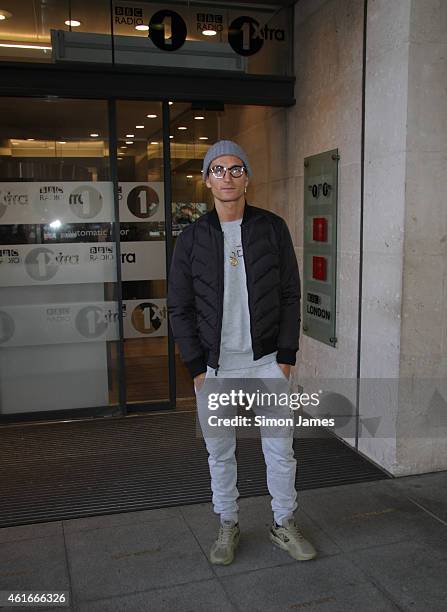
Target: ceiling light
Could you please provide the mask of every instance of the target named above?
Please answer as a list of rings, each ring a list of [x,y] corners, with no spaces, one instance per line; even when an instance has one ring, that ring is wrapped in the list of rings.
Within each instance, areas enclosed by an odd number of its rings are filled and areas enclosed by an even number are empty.
[[[91,133],[90,136],[93,137],[97,137],[100,135],[97,133]]]
[[[66,141],[57,141],[59,145],[60,144],[66,144]]]
[[[150,144],[153,145],[157,145],[160,144],[156,141],[151,141]]]
[[[27,138],[27,141],[35,141],[35,139],[33,138]]]
[[[208,30],[202,30],[202,34],[206,36],[214,36],[218,33],[216,31],[211,29],[206,29]]]
[[[189,129],[185,126],[178,126],[178,128],[176,129],[181,130],[185,130]]]
[[[133,138],[136,136],[133,134],[126,134],[126,138]]]
[[[136,125],[135,127],[138,129],[142,129],[146,126],[142,125]]]
[[[135,143],[132,141],[126,141],[125,140],[126,144],[130,145]]]
[[[65,25],[73,27],[78,27],[82,24],[81,23],[79,20],[71,19],[72,20],[67,20],[63,23],[65,23]]]
[[[198,138],[200,139],[198,140],[208,140],[208,137],[204,136],[202,136]]]
[[[142,24],[135,26],[135,29],[141,31],[145,31],[149,30],[149,26],[147,25]]]
[[[170,135],[169,138],[172,139],[175,137],[172,135]]]
[[[204,120],[205,118],[205,117],[201,115],[194,116],[194,119],[197,120]]]
[[[173,101],[169,101],[168,103],[169,105],[173,105]]]
[[[127,149],[127,146],[123,146],[125,145],[121,146],[120,145],[120,149]]]
[[[5,10],[1,9],[0,12],[0,20],[4,20],[8,18],[12,17],[12,13],[9,12]]]
[[[146,116],[149,118],[157,118],[157,115],[155,114],[147,114]]]
[[[189,175],[191,174],[187,175],[186,174],[186,178],[193,178],[193,175]]]

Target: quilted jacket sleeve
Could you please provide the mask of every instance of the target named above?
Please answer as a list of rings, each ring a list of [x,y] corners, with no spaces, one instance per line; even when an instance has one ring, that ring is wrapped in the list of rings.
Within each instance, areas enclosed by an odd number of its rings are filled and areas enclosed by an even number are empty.
[[[280,230],[280,273],[281,291],[280,326],[278,340],[277,362],[282,363],[295,365],[296,361],[296,353],[299,348],[299,341],[301,317],[301,311],[300,307],[301,295],[300,277],[297,260],[293,245],[292,239],[288,228],[286,222],[282,219]]]
[[[167,306],[174,339],[179,348],[181,357],[192,377],[207,371],[207,366],[203,349],[198,334],[196,322],[196,313],[190,260],[185,242],[185,234],[183,233],[178,236],[175,246],[169,274]]]

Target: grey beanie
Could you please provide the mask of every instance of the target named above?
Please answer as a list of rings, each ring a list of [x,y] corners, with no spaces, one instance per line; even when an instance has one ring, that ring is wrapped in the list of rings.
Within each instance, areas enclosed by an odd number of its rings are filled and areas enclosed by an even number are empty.
[[[208,174],[209,167],[212,161],[216,158],[225,155],[232,155],[241,159],[246,167],[248,176],[252,176],[252,171],[245,151],[235,142],[228,140],[220,140],[211,147],[208,150],[203,162],[202,173],[202,180],[205,181]]]

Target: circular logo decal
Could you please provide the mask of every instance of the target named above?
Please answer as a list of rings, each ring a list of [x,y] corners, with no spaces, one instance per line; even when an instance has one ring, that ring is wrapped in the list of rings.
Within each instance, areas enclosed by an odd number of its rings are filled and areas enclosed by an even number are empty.
[[[131,319],[135,329],[144,334],[151,334],[155,332],[160,328],[165,317],[164,311],[157,304],[145,302],[147,303],[141,303],[134,308]]]
[[[14,321],[10,315],[4,311],[0,311],[0,343],[6,342],[11,339],[14,333],[15,329]]]
[[[159,198],[154,189],[146,186],[137,186],[130,191],[127,198],[127,206],[132,214],[139,218],[148,218],[154,215],[157,211],[159,207]]]
[[[179,14],[170,10],[161,10],[153,15],[149,23],[149,36],[153,43],[159,48],[166,51],[174,51],[180,48],[185,42],[187,34],[187,30],[185,22]]]
[[[81,219],[90,219],[96,217],[102,209],[102,194],[96,189],[88,185],[82,185],[72,191],[69,197],[69,205],[74,215]]]
[[[45,247],[39,247],[31,250],[25,257],[25,269],[29,276],[35,280],[41,281],[45,281],[54,277],[59,267],[52,250]]]
[[[241,16],[236,19],[230,24],[228,34],[228,42],[235,52],[243,56],[249,56],[255,54],[262,48],[264,41],[259,32],[260,25],[254,18],[247,16]]]
[[[102,309],[96,306],[88,306],[81,309],[76,315],[75,324],[76,328],[81,335],[87,338],[95,338],[104,334],[107,328],[107,323],[104,317],[104,313]]]

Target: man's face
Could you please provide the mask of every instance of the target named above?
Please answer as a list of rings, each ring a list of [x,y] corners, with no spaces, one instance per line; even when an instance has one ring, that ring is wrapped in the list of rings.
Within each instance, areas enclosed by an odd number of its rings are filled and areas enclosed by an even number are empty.
[[[239,178],[233,178],[228,169],[223,178],[217,179],[210,170],[205,181],[207,187],[211,189],[214,198],[220,202],[230,202],[239,200],[244,197],[245,188],[248,184],[248,178],[245,172]],[[236,156],[228,155],[224,155],[211,160],[210,169],[217,165],[229,168],[235,165],[240,166],[244,165],[242,160]]]

